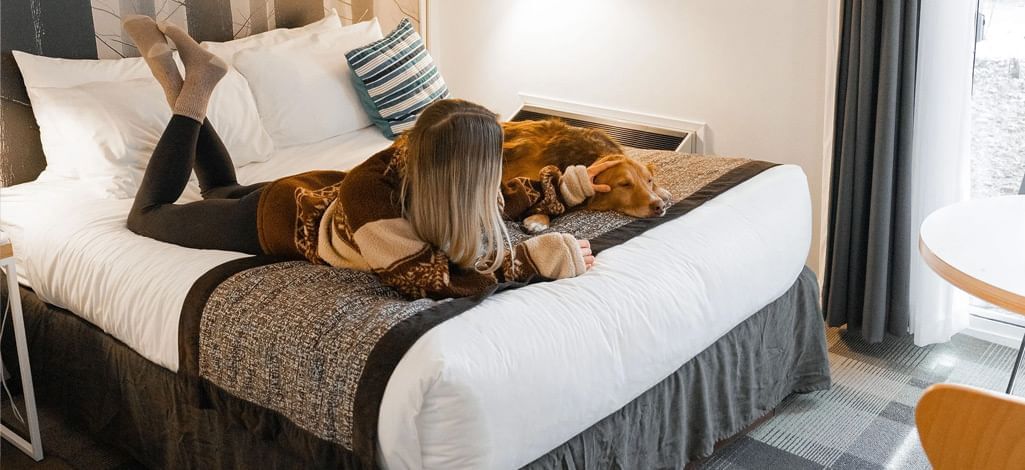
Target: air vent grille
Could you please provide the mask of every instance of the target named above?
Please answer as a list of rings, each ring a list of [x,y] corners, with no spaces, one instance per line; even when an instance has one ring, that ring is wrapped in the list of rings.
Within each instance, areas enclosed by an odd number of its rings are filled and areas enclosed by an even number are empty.
[[[573,126],[600,129],[607,133],[622,145],[636,148],[660,150],[678,150],[689,135],[685,132],[676,132],[670,131],[656,132],[656,129],[646,130],[624,123],[618,123],[566,113],[549,111],[531,107],[525,107],[514,115],[511,121],[543,120],[551,118],[557,118]]]

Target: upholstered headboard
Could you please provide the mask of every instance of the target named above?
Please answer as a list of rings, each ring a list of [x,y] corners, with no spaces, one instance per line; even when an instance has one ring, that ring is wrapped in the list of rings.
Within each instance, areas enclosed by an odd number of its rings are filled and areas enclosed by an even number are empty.
[[[13,49],[53,57],[83,59],[112,58],[139,55],[120,29],[120,17],[132,13],[145,14],[187,26],[188,31],[199,40],[224,41],[273,28],[301,26],[323,18],[326,6],[334,6],[334,0],[193,0],[4,0],[0,16],[0,141],[0,186],[7,186],[35,179],[45,167],[38,129],[21,75],[11,53]],[[351,4],[365,3],[371,0],[340,3],[354,9]],[[368,18],[366,10],[361,10],[361,16]]]

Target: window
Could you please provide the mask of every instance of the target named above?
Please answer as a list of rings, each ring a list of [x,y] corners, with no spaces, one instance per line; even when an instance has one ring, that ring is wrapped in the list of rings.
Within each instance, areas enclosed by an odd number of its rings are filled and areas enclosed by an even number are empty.
[[[1025,176],[1025,0],[979,0],[972,98],[970,158],[970,190],[972,199],[1017,194],[1022,187]],[[973,297],[971,304],[973,314],[1022,325],[1022,316],[1010,314]]]

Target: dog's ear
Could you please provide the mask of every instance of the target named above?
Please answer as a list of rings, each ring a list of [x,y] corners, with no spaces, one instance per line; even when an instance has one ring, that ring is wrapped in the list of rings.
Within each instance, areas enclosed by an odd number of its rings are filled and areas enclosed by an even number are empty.
[[[604,156],[597,160],[594,164],[602,163],[612,161],[621,161],[626,160],[626,156],[621,154],[609,154]]]
[[[646,165],[646,167],[652,175],[654,175],[656,171],[656,167],[654,163],[652,162],[648,162]]]

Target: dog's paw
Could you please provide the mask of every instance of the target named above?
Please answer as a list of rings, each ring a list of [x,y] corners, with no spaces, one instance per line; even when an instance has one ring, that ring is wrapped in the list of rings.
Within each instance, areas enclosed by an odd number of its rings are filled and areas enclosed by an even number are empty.
[[[540,233],[549,228],[547,224],[537,221],[531,220],[525,220],[523,224],[527,232],[534,234]]]
[[[672,200],[672,195],[669,191],[665,189],[660,187],[655,187],[655,191],[659,198],[661,198],[667,205],[671,204]]]
[[[550,225],[550,218],[544,214],[536,214],[528,217],[523,220],[523,226],[528,233],[536,234],[548,229]]]

